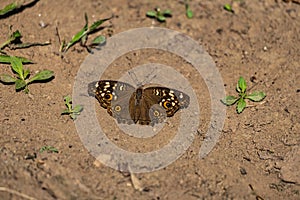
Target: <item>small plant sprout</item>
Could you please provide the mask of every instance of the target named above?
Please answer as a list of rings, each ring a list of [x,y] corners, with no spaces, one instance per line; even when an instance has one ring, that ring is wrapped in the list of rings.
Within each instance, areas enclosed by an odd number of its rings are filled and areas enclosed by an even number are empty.
[[[190,8],[190,5],[189,5],[187,0],[185,2],[185,7],[187,19],[188,18],[190,19],[193,18],[193,12]]]
[[[36,43],[23,43],[21,40],[22,36],[19,30],[16,30],[10,35],[4,43],[0,44],[0,50],[2,50],[6,47],[7,47],[11,49],[15,49],[28,48],[34,46],[42,46],[51,44],[50,42],[40,43],[34,42]]]
[[[234,13],[238,10],[234,10],[237,9],[238,4],[241,3],[241,0],[232,0],[231,3],[224,4],[224,7],[223,5],[224,10],[228,11],[229,12]]]
[[[223,7],[226,11],[234,13],[234,11],[231,4],[225,4]]]
[[[63,110],[61,114],[64,115],[69,115],[71,119],[75,120],[80,113],[82,112],[83,108],[81,105],[76,105],[73,109],[72,106],[72,101],[70,96],[65,96],[64,98],[65,104],[67,108],[64,110]]]
[[[0,74],[0,82],[4,83],[5,84],[15,84],[15,87],[16,91],[24,90],[26,92],[24,93],[29,93],[28,85],[34,82],[40,82],[47,81],[54,77],[54,75],[53,71],[45,70],[39,72],[34,75],[30,78],[31,74],[29,69],[24,70],[21,58],[11,56],[10,59],[12,71],[16,74],[16,76],[12,76],[7,74]]]
[[[234,96],[227,96],[223,99],[221,100],[225,105],[229,106],[234,105],[237,101],[237,105],[236,109],[238,114],[240,114],[244,110],[246,106],[246,102],[245,99],[247,99],[255,102],[259,102],[263,100],[265,98],[266,94],[263,92],[257,91],[250,94],[246,94],[247,86],[245,79],[242,77],[240,77],[237,84],[236,91],[237,91],[239,95],[238,97]]]
[[[105,43],[106,42],[106,38],[103,36],[102,35],[98,36],[92,40],[92,41],[89,45],[85,44],[87,43],[88,35],[89,35],[99,30],[99,26],[106,21],[112,18],[113,17],[97,20],[99,21],[95,21],[91,26],[88,26],[88,17],[86,13],[85,14],[85,22],[86,22],[83,28],[73,36],[71,40],[66,45],[63,41],[61,47],[60,46],[60,51],[64,53],[67,52],[68,49],[76,43],[80,41],[82,46],[86,47],[89,52],[91,51],[91,47],[101,44]]]
[[[40,153],[43,153],[45,151],[53,153],[59,153],[58,149],[52,146],[44,146],[40,148]]]
[[[170,10],[169,9],[162,11],[161,12],[160,8],[155,8],[155,10],[149,11],[146,13],[147,18],[148,17],[158,19],[156,20],[160,22],[164,22],[166,21],[166,17],[171,17],[172,15]]]

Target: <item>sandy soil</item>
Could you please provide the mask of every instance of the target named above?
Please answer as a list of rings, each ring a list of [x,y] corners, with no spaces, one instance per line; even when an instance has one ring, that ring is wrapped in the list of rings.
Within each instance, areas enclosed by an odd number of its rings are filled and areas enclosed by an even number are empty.
[[[15,92],[14,87],[0,84],[0,119],[1,123],[0,136],[0,199],[58,199],[292,199],[300,199],[300,159],[300,117],[299,113],[300,75],[300,5],[295,2],[284,2],[279,0],[253,1],[244,1],[234,4],[235,14],[223,9],[224,1],[191,1],[190,4],[195,16],[191,19],[185,18],[184,3],[177,1],[111,1],[81,0],[75,1],[39,1],[34,5],[6,18],[0,19],[0,38],[3,43],[10,33],[9,28],[21,30],[25,42],[40,42],[51,41],[52,45],[32,47],[27,49],[13,50],[5,49],[7,53],[32,59],[36,64],[25,66],[34,71],[46,69],[55,71],[55,79],[47,83],[30,85],[30,95],[20,92]],[[237,79],[242,75],[254,90],[262,90],[268,95],[262,103],[252,103],[242,114],[237,115],[234,107],[228,107],[224,128],[217,144],[207,157],[199,160],[198,153],[204,138],[203,134],[197,134],[191,146],[180,158],[170,165],[158,171],[138,174],[123,173],[106,166],[94,158],[83,145],[72,120],[59,114],[64,109],[63,96],[72,93],[75,77],[80,66],[88,54],[84,48],[77,44],[68,51],[63,60],[58,54],[60,44],[56,32],[57,26],[61,38],[68,40],[84,25],[84,12],[88,13],[90,21],[108,17],[114,14],[114,18],[104,24],[100,33],[108,37],[133,28],[154,26],[172,29],[186,34],[202,45],[213,59],[223,79],[227,94],[234,94]],[[189,65],[184,61],[153,50],[131,53],[115,61],[113,66],[122,66],[122,70],[141,64],[147,57],[171,66]],[[150,142],[132,140],[118,132],[108,137],[123,148],[143,153],[145,145],[151,150],[164,145],[171,133]],[[202,112],[209,111],[209,96],[208,91],[202,79],[191,75],[192,72],[184,68],[182,72],[195,88]],[[156,7],[172,9],[173,17],[167,19],[167,23],[159,23],[145,16],[145,12]],[[205,133],[210,112],[201,116],[200,133]],[[39,152],[39,149],[46,145],[55,146],[60,153]],[[10,73],[10,65],[0,64],[0,73]],[[117,68],[106,75],[110,78],[119,77]],[[0,2],[1,8],[12,1],[5,0]],[[36,159],[25,159],[30,155],[35,155]],[[99,118],[108,116],[104,111]],[[103,125],[111,131],[109,124]],[[41,22],[47,25],[41,28]]]

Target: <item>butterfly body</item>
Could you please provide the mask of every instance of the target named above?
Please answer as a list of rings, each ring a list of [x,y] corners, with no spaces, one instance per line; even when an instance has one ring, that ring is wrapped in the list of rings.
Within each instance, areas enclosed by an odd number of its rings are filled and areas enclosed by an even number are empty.
[[[172,117],[180,108],[186,108],[189,104],[189,96],[186,94],[180,91],[157,85],[150,84],[141,86],[136,88],[129,84],[128,83],[110,80],[101,80],[89,84],[89,94],[95,96],[103,108],[107,109],[107,112],[118,121],[118,123],[136,124],[147,125],[152,125],[163,122],[166,117]]]

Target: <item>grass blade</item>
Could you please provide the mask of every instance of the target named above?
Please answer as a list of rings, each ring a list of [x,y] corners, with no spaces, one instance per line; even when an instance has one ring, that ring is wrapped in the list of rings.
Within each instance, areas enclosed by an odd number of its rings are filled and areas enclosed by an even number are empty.
[[[86,35],[88,32],[88,18],[86,13],[85,16],[85,20],[86,22],[84,27],[72,37],[71,41],[68,43],[64,50],[65,53],[69,48],[82,39],[82,37]]]
[[[88,30],[89,33],[92,32],[98,28],[101,24],[110,19],[112,18],[110,17],[111,18],[107,18],[99,20],[95,22],[89,27],[89,32]]]
[[[69,48],[79,41],[80,41],[83,36],[87,34],[87,27],[85,27],[78,32],[78,33],[73,36],[71,40],[67,45],[64,51],[66,52]]]

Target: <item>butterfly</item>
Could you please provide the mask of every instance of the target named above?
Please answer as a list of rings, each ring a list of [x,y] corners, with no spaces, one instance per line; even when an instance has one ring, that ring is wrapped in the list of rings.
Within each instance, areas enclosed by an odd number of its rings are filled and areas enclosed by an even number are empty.
[[[95,96],[101,106],[106,109],[109,114],[116,119],[118,123],[134,124],[149,125],[153,126],[157,123],[162,123],[167,117],[171,117],[179,110],[188,107],[190,100],[188,95],[180,91],[157,85],[149,84],[143,85],[136,88],[128,83],[111,80],[100,80],[89,84],[88,89],[89,96]]]

